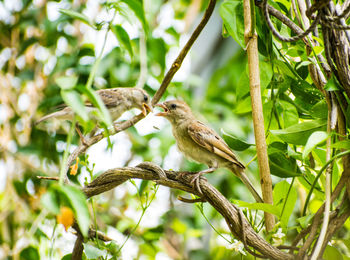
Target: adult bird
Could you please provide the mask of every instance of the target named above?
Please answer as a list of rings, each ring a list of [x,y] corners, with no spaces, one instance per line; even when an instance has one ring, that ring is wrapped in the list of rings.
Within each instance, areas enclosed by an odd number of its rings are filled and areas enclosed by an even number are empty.
[[[199,179],[201,175],[212,172],[218,168],[223,167],[227,168],[240,178],[250,191],[257,202],[263,202],[263,201],[244,172],[245,166],[238,160],[236,156],[223,139],[212,129],[196,119],[190,108],[185,102],[178,100],[173,100],[158,104],[155,105],[165,110],[156,114],[158,116],[162,116],[169,120],[172,125],[172,131],[177,143],[179,150],[187,157],[197,162],[206,164],[209,168],[195,174],[191,182],[196,184],[198,190],[201,192],[199,185]]]

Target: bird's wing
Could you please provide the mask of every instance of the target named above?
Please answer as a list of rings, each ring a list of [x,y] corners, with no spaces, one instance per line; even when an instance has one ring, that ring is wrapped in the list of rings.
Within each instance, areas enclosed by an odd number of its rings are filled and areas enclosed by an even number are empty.
[[[188,128],[188,132],[191,137],[196,143],[217,155],[233,163],[242,168],[245,168],[243,164],[239,162],[235,155],[228,146],[222,138],[213,130],[199,121],[194,121],[196,122],[191,123]]]
[[[102,89],[97,91],[101,99],[107,108],[115,107],[119,105],[119,104],[123,102],[123,96],[118,89]],[[92,102],[86,102],[85,105],[90,107],[94,106],[90,103]]]

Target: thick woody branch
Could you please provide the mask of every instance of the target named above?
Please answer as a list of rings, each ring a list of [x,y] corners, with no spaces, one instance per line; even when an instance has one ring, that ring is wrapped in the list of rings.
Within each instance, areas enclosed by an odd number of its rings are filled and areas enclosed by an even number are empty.
[[[129,179],[134,178],[149,180],[153,181],[164,186],[185,191],[201,197],[213,206],[225,219],[234,236],[242,241],[244,240],[246,245],[253,248],[265,257],[272,259],[292,259],[293,255],[284,252],[271,245],[265,240],[257,234],[246,219],[240,212],[239,208],[237,207],[228,200],[204,178],[201,178],[200,182],[201,194],[193,187],[189,184],[191,180],[191,174],[185,174],[189,172],[185,172],[165,171],[157,167],[162,171],[151,170],[144,163],[134,167],[128,167],[111,169],[100,175],[94,180],[82,189],[88,198],[112,189],[123,183]],[[160,172],[165,173],[161,176]]]
[[[83,248],[84,238],[77,224],[78,223],[74,223],[73,227],[76,231],[77,232],[76,235],[77,236],[72,253],[72,260],[81,260],[82,258],[83,251],[84,247]]]

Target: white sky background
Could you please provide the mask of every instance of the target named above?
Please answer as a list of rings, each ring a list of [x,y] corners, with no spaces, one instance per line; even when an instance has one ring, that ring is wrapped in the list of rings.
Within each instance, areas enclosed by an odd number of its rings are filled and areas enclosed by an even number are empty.
[[[95,164],[95,173],[109,169],[123,166],[130,157],[131,143],[125,133],[120,133],[110,138],[114,145],[112,150],[107,151],[107,140],[105,139],[94,145],[88,150],[89,160],[91,164]],[[140,227],[154,227],[160,224],[160,218],[169,208],[169,197],[170,193],[168,188],[160,186],[156,198],[152,203],[143,218]],[[164,31],[171,26],[180,31],[185,27],[182,22],[174,19],[174,12],[170,3],[166,3],[162,8],[158,18],[162,22],[159,22],[159,27],[153,31],[153,36],[164,38],[170,45],[172,40]],[[137,123],[135,127],[141,136],[160,131],[170,131],[169,124],[165,119],[149,114],[147,118]],[[97,31],[86,25],[81,23],[80,29],[84,35],[84,43],[93,43],[95,47],[96,57],[100,54],[105,36],[105,30]],[[107,12],[104,8],[100,10],[98,1],[94,0],[89,0],[84,14],[88,16],[91,20],[100,21],[110,21],[113,15],[112,11]],[[0,3],[0,20],[10,22],[12,18],[6,10],[14,10],[20,6],[22,2],[19,0],[6,0]],[[182,158],[175,145],[170,151],[164,162],[164,168],[177,170]],[[38,49],[36,56],[37,59],[44,59],[47,63],[44,69],[47,74],[53,69],[57,60],[54,56],[50,57],[49,51],[43,47]],[[70,8],[64,1],[59,2],[49,2],[47,5],[48,18],[52,21],[56,20],[60,15],[59,8]],[[187,57],[173,79],[175,81],[184,81],[190,77],[191,71],[191,59]],[[131,24],[126,21],[121,16],[117,15],[114,23],[121,24],[128,32],[131,39],[138,37],[138,32],[140,24]],[[188,39],[189,34],[183,34],[180,39],[180,46],[171,48],[166,57],[166,64],[168,69],[177,55]],[[135,241],[129,239],[122,251],[123,259],[133,259],[135,251]],[[135,187],[128,183],[115,189],[115,198],[118,199],[127,191],[130,193],[136,193]],[[104,55],[108,54],[118,43],[113,33],[109,32],[108,39],[104,51]],[[10,172],[12,168],[0,159],[0,172],[5,173],[0,175],[0,184],[4,184],[6,178],[6,172]],[[116,239],[118,244],[122,243],[125,238],[119,231],[111,228],[108,232],[108,235]],[[130,218],[137,222],[141,211],[137,211],[137,209],[131,207],[124,213]],[[63,38],[58,41],[56,55],[61,55],[66,51],[67,45],[67,41]],[[0,53],[0,70],[3,62],[10,58],[9,50],[5,50]],[[124,114],[120,119],[124,121],[140,111],[133,110]],[[155,79],[149,78],[147,83],[156,89],[160,84]],[[79,180],[83,183],[85,177],[90,176],[84,168]],[[171,259],[164,254],[160,252],[156,259],[159,260]],[[70,243],[64,247],[64,251],[71,252],[74,243]],[[67,32],[76,30],[70,25],[63,29]],[[134,166],[141,162],[137,158],[131,162],[131,166]],[[66,242],[72,240],[71,235],[67,233]],[[203,42],[207,43],[209,38],[215,38],[207,35]],[[203,46],[201,46],[201,52],[197,56],[203,55]],[[6,111],[2,111],[0,104],[0,114],[4,115]],[[145,7],[153,0],[146,0]],[[40,4],[42,0],[36,0],[34,3]],[[91,64],[94,60],[83,61]],[[27,102],[20,102],[21,105],[25,106]],[[0,185],[0,191],[5,188]],[[50,230],[50,224],[45,227]],[[20,59],[17,66],[21,66]],[[56,246],[61,242],[55,242]],[[161,130],[156,130],[155,126]]]

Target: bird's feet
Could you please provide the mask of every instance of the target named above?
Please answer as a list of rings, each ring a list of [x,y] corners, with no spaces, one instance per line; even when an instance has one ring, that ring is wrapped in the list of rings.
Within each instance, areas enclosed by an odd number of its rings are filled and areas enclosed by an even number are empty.
[[[201,171],[199,172],[198,172],[194,174],[193,175],[192,179],[190,183],[193,187],[197,187],[196,188],[200,194],[203,194],[200,187],[199,183],[201,175],[205,174]]]
[[[190,182],[191,185],[197,189],[200,194],[203,194],[200,187],[200,177],[205,174],[213,172],[216,168],[208,168],[208,169],[193,173],[189,173],[193,176]],[[187,173],[188,172],[179,174],[178,178],[182,178],[184,174],[189,174]]]

